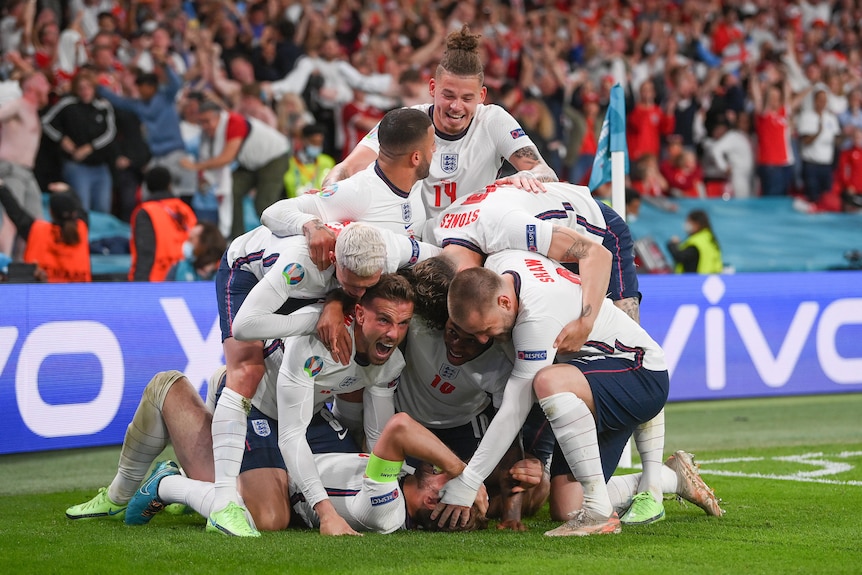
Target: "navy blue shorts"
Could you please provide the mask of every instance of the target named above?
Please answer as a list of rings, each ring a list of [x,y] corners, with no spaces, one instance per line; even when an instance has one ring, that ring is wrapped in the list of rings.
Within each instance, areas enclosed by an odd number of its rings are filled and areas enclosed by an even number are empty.
[[[634,262],[634,255],[633,242],[630,230],[625,221],[609,206],[602,202],[597,202],[601,207],[607,228],[603,241],[603,246],[611,252],[613,257],[607,296],[615,302],[626,298],[641,298],[636,268]],[[563,263],[562,265],[575,273],[579,273],[579,267],[577,263]]]
[[[249,293],[259,281],[254,274],[240,268],[241,262],[232,269],[227,265],[227,255],[225,254],[222,258],[215,278],[220,326],[222,338],[222,342],[229,337],[233,337],[232,332],[232,325],[239,309]],[[282,315],[287,315],[307,305],[318,302],[321,298],[289,298],[275,313]]]
[[[669,389],[668,371],[653,371],[643,368],[639,361],[612,357],[591,360],[577,359],[566,362],[576,367],[586,376],[592,392],[595,406],[596,427],[603,470],[606,481],[612,476],[619,462],[620,457],[630,437],[637,426],[650,420],[661,411],[667,400]],[[552,460],[551,477],[572,473],[557,444]]]
[[[255,275],[236,266],[232,269],[227,262],[227,252],[222,258],[215,278],[217,301],[222,341],[232,336],[232,325],[237,313],[249,292],[259,281]]]
[[[456,427],[444,429],[428,429],[437,437],[463,461],[468,461],[473,455],[486,431],[491,420],[496,411],[490,403],[484,411],[472,419],[469,423]]]
[[[245,450],[240,472],[263,468],[273,468],[286,469],[278,444],[278,422],[252,407],[247,420],[247,433]],[[360,450],[347,429],[340,424],[327,409],[324,414],[323,410],[312,418],[306,432],[306,437],[312,452],[316,454],[325,453],[358,453]]]
[[[240,472],[262,468],[273,468],[286,469],[278,444],[278,421],[264,414],[253,405],[247,418],[247,430],[245,450]],[[328,408],[324,407],[313,416],[306,431],[306,438],[313,453],[359,453],[360,449],[346,427],[338,421]],[[222,375],[216,395],[216,403],[225,384],[226,377]]]

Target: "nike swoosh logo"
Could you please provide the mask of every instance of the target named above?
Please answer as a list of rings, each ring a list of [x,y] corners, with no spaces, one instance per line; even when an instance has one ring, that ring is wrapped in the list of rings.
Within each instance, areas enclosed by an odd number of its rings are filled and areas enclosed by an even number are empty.
[[[121,508],[123,509],[113,510],[109,510],[108,513],[109,516],[113,516],[123,512],[124,510],[125,512],[125,508]]]
[[[343,430],[337,433],[339,440],[344,440],[348,432],[348,430],[346,429],[341,429]]]

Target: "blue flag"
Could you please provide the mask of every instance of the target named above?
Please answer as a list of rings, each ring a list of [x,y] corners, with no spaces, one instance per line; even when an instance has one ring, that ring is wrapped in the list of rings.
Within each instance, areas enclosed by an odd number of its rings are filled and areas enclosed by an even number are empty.
[[[626,117],[624,93],[622,86],[618,83],[611,88],[610,101],[602,126],[588,186],[592,192],[606,182],[611,181],[611,152],[623,152],[625,160],[625,174],[629,173],[629,162],[626,139]]]

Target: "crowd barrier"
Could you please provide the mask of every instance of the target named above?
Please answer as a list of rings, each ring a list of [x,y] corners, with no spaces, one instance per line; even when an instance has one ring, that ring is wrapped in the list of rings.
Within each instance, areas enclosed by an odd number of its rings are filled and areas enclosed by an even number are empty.
[[[175,369],[185,372],[203,395],[209,375],[223,362],[213,283],[104,283],[65,285],[3,285],[0,290],[0,454],[119,444],[145,386],[156,371]],[[671,375],[670,401],[835,393],[862,391],[862,271],[750,274],[707,276],[641,276],[642,324],[664,348]]]

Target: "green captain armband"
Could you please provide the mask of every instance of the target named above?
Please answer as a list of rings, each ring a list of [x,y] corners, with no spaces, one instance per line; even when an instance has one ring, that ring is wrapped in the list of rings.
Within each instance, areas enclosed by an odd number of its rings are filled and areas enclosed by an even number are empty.
[[[398,477],[403,465],[403,461],[389,461],[378,457],[372,453],[370,454],[365,473],[368,478],[383,483],[397,481]]]

